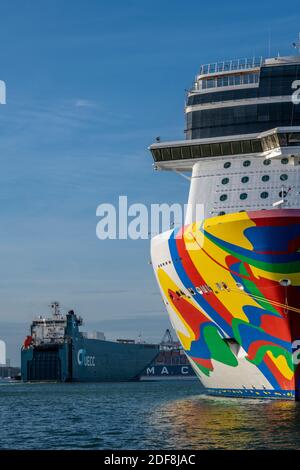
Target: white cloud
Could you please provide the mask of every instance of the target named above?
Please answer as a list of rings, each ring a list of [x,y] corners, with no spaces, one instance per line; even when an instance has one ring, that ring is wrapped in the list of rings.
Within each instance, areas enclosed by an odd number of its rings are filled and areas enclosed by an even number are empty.
[[[75,106],[78,107],[91,108],[95,108],[97,106],[96,103],[90,100],[84,99],[76,99],[75,102]]]

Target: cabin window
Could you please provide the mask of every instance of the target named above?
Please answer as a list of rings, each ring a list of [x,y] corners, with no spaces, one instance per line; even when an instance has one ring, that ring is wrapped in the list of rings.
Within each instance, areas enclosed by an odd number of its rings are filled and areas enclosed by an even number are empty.
[[[223,178],[222,181],[223,186],[224,185],[229,183],[229,178]]]
[[[263,175],[262,177],[262,181],[265,182],[269,181],[270,178],[269,175]]]

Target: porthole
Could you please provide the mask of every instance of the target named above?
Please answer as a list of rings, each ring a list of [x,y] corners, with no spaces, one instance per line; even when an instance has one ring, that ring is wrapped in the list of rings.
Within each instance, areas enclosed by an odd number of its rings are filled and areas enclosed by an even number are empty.
[[[223,186],[224,185],[229,183],[229,178],[223,178],[222,181]]]
[[[229,197],[225,194],[222,194],[220,197],[220,201],[224,201],[228,199],[226,198]]]
[[[262,177],[262,181],[265,182],[269,181],[270,177],[269,175],[263,175]]]
[[[220,216],[225,215],[225,212],[223,211],[221,211],[217,214]]]
[[[245,167],[249,167],[251,165],[251,161],[250,160],[246,160],[243,162],[243,166]]]
[[[284,198],[285,197],[287,196],[287,192],[285,191],[280,191],[279,193],[279,197],[283,198],[282,197]]]
[[[243,200],[247,199],[248,196],[247,193],[241,193],[240,195],[240,199]]]
[[[291,280],[289,279],[281,279],[279,282],[280,285],[286,287],[290,286],[291,284]]]
[[[287,174],[284,174],[280,175],[280,180],[282,181],[286,181],[288,179],[288,175]]]
[[[264,199],[268,198],[269,195],[267,191],[266,193],[265,191],[261,193],[260,196],[263,200]]]
[[[265,159],[263,162],[264,166],[265,164],[266,166],[271,164],[271,160],[269,159]]]
[[[249,181],[249,177],[247,176],[245,176],[241,178],[241,182],[243,183],[247,183]]]
[[[288,164],[289,160],[289,159],[285,157],[286,158],[282,158],[281,161],[282,164]]]
[[[244,290],[244,288],[243,284],[237,282],[236,285],[236,287],[240,289],[240,290]]]
[[[230,167],[231,166],[231,162],[225,162],[224,165],[225,170],[226,169]]]

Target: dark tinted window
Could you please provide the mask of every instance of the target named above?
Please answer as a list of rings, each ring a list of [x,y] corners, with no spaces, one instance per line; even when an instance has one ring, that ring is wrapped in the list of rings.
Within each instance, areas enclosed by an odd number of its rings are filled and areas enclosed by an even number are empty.
[[[241,142],[237,141],[238,142],[232,142],[232,149],[234,154],[238,154],[242,153]]]
[[[262,152],[262,146],[261,142],[257,140],[253,140],[252,143],[252,151],[255,153]]]
[[[228,155],[232,153],[231,144],[230,142],[224,142],[226,143],[222,143],[221,146],[222,151],[222,155]]]
[[[172,148],[172,154],[173,160],[177,160],[182,158],[181,149],[181,147],[176,147]]]
[[[165,148],[161,150],[162,154],[162,160],[171,160],[171,149],[169,148]]]
[[[191,148],[192,158],[196,158],[201,157],[201,146],[197,146],[199,145],[195,146],[192,146]]]
[[[213,143],[215,144],[211,144],[211,150],[212,156],[217,156],[221,155],[221,147],[219,143]]]
[[[202,148],[202,155],[205,156],[211,156],[211,149],[210,145],[206,144],[205,144],[201,146]]]
[[[161,153],[160,149],[154,149],[152,153],[153,153],[154,161],[160,161],[161,159]]]
[[[289,145],[300,145],[300,133],[292,133],[288,134],[288,141]]]
[[[285,102],[259,103],[254,103],[250,105],[244,105],[229,107],[224,107],[194,111],[188,114],[194,115],[187,119],[187,138],[197,138],[214,137],[224,135],[239,135],[247,133],[254,133],[261,132],[278,127],[296,126],[300,124],[300,106],[296,106],[289,100]],[[247,98],[283,96],[290,96],[292,91],[292,82],[300,78],[300,68],[299,64],[292,64],[290,65],[261,67],[260,72],[259,87],[257,88],[238,90],[239,89],[216,91],[214,93],[210,92],[190,96],[188,104],[207,103],[232,100],[238,100]],[[300,136],[291,136],[291,140],[290,145],[297,145],[296,141],[300,142]],[[232,85],[232,79],[227,83]],[[238,75],[236,81],[241,80]],[[279,144],[274,141],[273,146]],[[284,141],[279,143],[284,146]]]
[[[182,155],[184,159],[190,159],[191,157],[191,150],[189,146],[183,146],[181,150],[182,150]]]
[[[252,153],[251,142],[252,141],[242,141],[242,147],[243,153]]]

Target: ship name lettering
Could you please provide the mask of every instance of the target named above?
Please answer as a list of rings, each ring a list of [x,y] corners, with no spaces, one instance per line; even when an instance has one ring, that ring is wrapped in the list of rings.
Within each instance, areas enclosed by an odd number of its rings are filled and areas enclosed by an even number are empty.
[[[79,366],[91,367],[95,367],[95,356],[87,355],[87,353],[85,349],[79,349],[77,355],[77,361]]]
[[[293,363],[294,365],[298,365],[300,362],[300,340],[294,340],[292,343],[292,351],[293,349],[292,355]]]

